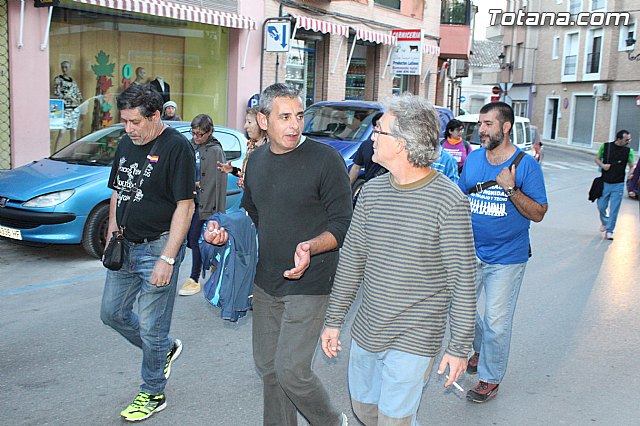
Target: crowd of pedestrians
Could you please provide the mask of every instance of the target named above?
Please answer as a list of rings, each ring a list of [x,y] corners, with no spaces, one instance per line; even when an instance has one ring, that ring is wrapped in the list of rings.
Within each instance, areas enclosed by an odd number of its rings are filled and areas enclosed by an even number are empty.
[[[108,231],[124,230],[124,267],[107,273],[101,311],[102,321],[142,350],[142,385],[133,402],[120,413],[126,421],[143,420],[167,407],[164,390],[173,363],[182,351],[182,342],[169,336],[178,272],[187,244],[192,250],[192,272],[178,294],[198,294],[202,267],[198,244],[229,245],[232,235],[210,216],[225,212],[227,174],[237,175],[243,191],[242,205],[258,231],[258,256],[253,291],[252,338],[254,362],[263,382],[263,417],[265,425],[296,425],[299,413],[312,425],[348,425],[348,416],[335,406],[312,366],[318,341],[327,357],[339,356],[341,328],[360,288],[362,293],[351,332],[348,381],[354,414],[366,425],[414,425],[422,394],[439,353],[445,348],[436,373],[446,376],[445,387],[454,386],[463,373],[478,374],[478,384],[466,394],[468,400],[479,403],[493,399],[506,372],[513,316],[526,265],[530,256],[529,225],[542,220],[548,208],[541,167],[509,141],[514,119],[512,107],[498,101],[488,104],[481,109],[479,132],[483,147],[471,153],[459,136],[461,125],[453,119],[447,127],[445,140],[439,140],[440,121],[433,105],[409,93],[386,100],[384,114],[378,116],[370,141],[364,142],[350,175],[341,156],[332,148],[303,136],[304,108],[298,91],[285,84],[274,84],[263,91],[257,108],[247,110],[244,128],[249,136],[248,153],[241,168],[232,167],[215,137],[212,117],[202,114],[193,119],[191,145],[160,118],[168,109],[159,93],[148,85],[132,85],[119,96],[118,105],[127,132],[118,147],[109,185],[113,190]],[[362,166],[368,175],[354,208],[350,186]],[[447,343],[442,345],[447,322],[451,332]]]

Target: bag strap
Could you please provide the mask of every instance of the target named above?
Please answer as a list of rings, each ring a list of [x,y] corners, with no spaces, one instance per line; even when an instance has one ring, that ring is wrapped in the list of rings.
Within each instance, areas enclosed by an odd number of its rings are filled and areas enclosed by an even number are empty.
[[[468,192],[470,194],[483,191],[484,190],[497,184],[496,180],[492,180],[476,184],[475,186],[470,188]],[[526,154],[521,150],[519,153],[510,165],[509,169],[514,166],[517,168],[521,160]]]
[[[140,189],[140,182],[142,177],[150,162],[150,159],[156,151],[159,144],[157,139],[150,151],[146,157],[143,167],[140,174],[138,176],[134,188],[136,188],[136,191]],[[126,207],[129,205],[129,202],[125,202],[122,208],[123,215],[122,218],[122,225],[117,225],[117,214],[116,217],[116,224],[120,232],[123,233],[124,229],[125,229],[130,210]],[[123,189],[121,189],[119,195],[122,196]]]

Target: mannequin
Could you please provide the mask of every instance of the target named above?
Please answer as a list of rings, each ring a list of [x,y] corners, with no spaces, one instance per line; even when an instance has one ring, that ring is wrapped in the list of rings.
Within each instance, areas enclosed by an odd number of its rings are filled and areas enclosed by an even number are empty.
[[[149,83],[161,94],[163,98],[163,102],[167,102],[170,101],[170,85],[166,82],[162,76],[157,75],[155,79]]]
[[[71,65],[69,61],[64,61],[60,63],[62,74],[54,78],[53,87],[54,85],[54,97],[64,101],[64,129],[59,131],[55,142],[54,151],[57,151],[60,142],[68,129],[70,136],[70,142],[74,141],[76,137],[76,130],[78,126],[79,112],[78,107],[82,101],[82,96],[79,87],[70,75]]]
[[[146,71],[143,67],[139,67],[135,69],[136,78],[133,83],[134,84],[144,84],[147,82],[146,77]]]

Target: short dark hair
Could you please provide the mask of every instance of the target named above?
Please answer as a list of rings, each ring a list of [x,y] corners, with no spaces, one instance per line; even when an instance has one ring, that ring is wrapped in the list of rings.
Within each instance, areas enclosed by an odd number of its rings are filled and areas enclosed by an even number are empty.
[[[155,88],[149,84],[140,85],[136,84],[132,84],[117,96],[117,106],[119,110],[133,109],[137,108],[142,116],[146,118],[150,117],[155,114],[156,111],[161,112],[163,105],[163,98]]]
[[[444,134],[445,138],[450,136],[451,135],[451,131],[459,128],[464,127],[464,125],[461,120],[453,119],[447,123]]]
[[[616,139],[619,140],[623,139],[625,134],[629,134],[631,133],[627,130],[624,129],[620,130],[616,133]]]
[[[480,114],[485,114],[491,111],[496,110],[498,113],[498,119],[501,124],[508,122],[511,124],[511,128],[513,128],[515,118],[513,110],[511,106],[504,102],[491,102],[485,105],[480,109]]]
[[[199,114],[192,120],[191,125],[192,129],[196,129],[195,128],[203,130],[204,132],[208,132],[214,130],[214,126],[212,118],[206,114]]]

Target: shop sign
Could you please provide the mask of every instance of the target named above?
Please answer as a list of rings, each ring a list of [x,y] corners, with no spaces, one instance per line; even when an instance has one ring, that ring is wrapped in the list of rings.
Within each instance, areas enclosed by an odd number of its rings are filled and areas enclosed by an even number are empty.
[[[414,30],[392,30],[392,34],[397,40],[397,44],[393,49],[391,65],[391,75],[421,75],[422,55],[423,33],[419,28]]]
[[[34,0],[34,7],[38,8],[39,7],[46,7],[59,6],[59,0]]]
[[[275,22],[270,22],[265,25],[266,31],[266,52],[288,52],[290,47],[290,41],[291,21],[277,21]]]
[[[64,100],[60,99],[50,99],[50,130],[59,130],[64,129]]]

